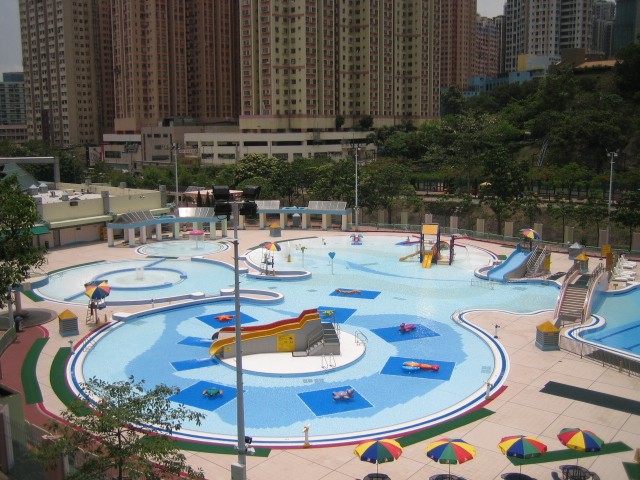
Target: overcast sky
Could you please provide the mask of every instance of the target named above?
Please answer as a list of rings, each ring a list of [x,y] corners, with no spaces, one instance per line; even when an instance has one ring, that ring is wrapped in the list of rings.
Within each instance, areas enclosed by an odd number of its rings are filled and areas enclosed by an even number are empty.
[[[19,15],[19,0],[0,0],[0,30],[1,34],[0,39],[0,73],[14,71],[22,71],[22,64],[20,38]],[[484,16],[493,17],[502,14],[503,6],[506,0],[477,0],[477,9],[480,14]]]

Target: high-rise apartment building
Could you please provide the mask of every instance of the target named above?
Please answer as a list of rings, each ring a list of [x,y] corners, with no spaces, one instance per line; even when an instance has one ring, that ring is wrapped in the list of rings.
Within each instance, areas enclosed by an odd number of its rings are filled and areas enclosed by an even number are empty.
[[[616,0],[616,15],[614,25],[613,54],[615,55],[619,50],[634,42],[638,42],[640,37],[640,0]]]
[[[594,5],[593,30],[591,49],[593,53],[599,53],[603,55],[607,58],[611,57],[613,44],[613,28],[615,17],[616,6],[614,1],[606,0],[596,0]]]
[[[476,52],[473,57],[474,61],[472,71],[472,76],[479,77],[497,77],[500,72],[500,49],[502,33],[501,31],[502,23],[502,17],[490,18],[477,16],[476,23]]]
[[[397,124],[404,120],[419,120],[436,117],[439,111],[440,0],[389,0],[381,2],[360,0],[240,0],[241,115],[240,126],[243,131],[315,131],[336,129],[336,119],[344,118],[346,127],[350,127],[365,117],[373,117],[375,127]]]
[[[142,127],[154,126],[168,118],[186,117],[200,123],[212,123],[224,121],[237,121],[239,101],[238,16],[238,2],[233,0],[113,0],[111,13],[115,108],[115,131],[122,133],[140,132]]]
[[[553,58],[559,58],[562,49],[584,49],[587,53],[591,52],[591,43],[593,23],[593,0],[507,0],[505,4],[505,60],[504,71],[509,72],[518,71],[518,55],[528,55]]]
[[[19,5],[20,10],[21,36],[25,82],[26,113],[29,138],[46,141],[60,145],[71,145],[97,143],[102,133],[100,80],[96,52],[96,2],[92,0],[76,0],[72,2],[60,0],[20,0]]]
[[[456,86],[462,89],[466,89],[473,72],[474,55],[476,54],[476,24],[477,8],[476,0],[446,0],[441,2],[441,31],[440,82],[442,87]]]
[[[0,140],[7,140],[18,143],[27,141],[24,86],[24,74],[21,72],[7,72],[3,74],[2,82],[0,82]]]

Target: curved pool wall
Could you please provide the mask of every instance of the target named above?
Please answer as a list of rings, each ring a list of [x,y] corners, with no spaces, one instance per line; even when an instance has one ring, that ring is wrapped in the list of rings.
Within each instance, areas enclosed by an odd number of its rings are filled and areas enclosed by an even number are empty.
[[[489,396],[501,390],[508,376],[510,367],[506,351],[498,341],[489,333],[467,320],[466,316],[475,312],[471,310],[463,312],[455,312],[451,318],[453,322],[466,330],[487,346],[493,363],[492,368],[484,381],[478,383],[478,388],[436,412],[377,428],[326,434],[313,434],[312,439],[314,446],[332,446],[355,443],[374,437],[395,437],[410,434],[452,419],[476,409],[486,403]],[[81,387],[86,379],[83,368],[88,355],[108,336],[119,329],[126,327],[126,323],[116,322],[84,338],[75,349],[75,353],[68,367],[67,380],[75,394],[93,402],[98,401]],[[173,436],[184,440],[228,445],[233,446],[238,442],[234,424],[229,433],[220,433],[203,431],[188,425]],[[268,448],[287,448],[304,446],[305,437],[299,434],[280,436],[261,436],[250,432],[251,426],[247,424],[248,434],[252,435],[253,445]],[[126,317],[127,323],[145,319],[147,315],[174,310],[185,310],[180,306],[166,306],[146,312],[137,313]],[[277,299],[257,299],[253,297],[242,297],[243,303],[263,304],[278,303]],[[260,374],[244,371],[245,389],[251,388],[251,381],[247,381],[246,377],[270,377],[277,378],[278,375]],[[307,381],[312,377],[322,377],[326,374],[286,375]],[[201,305],[221,302],[226,299],[207,299],[193,303]],[[340,369],[332,370],[332,374],[342,375],[341,371],[354,367],[346,366]],[[301,432],[300,423],[290,429],[294,432]],[[368,414],[364,420],[365,425],[371,420]],[[418,411],[425,410],[426,405],[422,405]],[[313,426],[314,419],[309,419],[302,422],[312,422]],[[394,396],[399,395],[399,390],[394,390]],[[400,417],[396,414],[392,417],[396,420]],[[236,370],[228,368],[234,375]],[[322,378],[316,378],[322,383]]]
[[[219,260],[197,257],[187,259],[152,259],[111,262],[105,261],[66,269],[50,274],[46,282],[33,289],[35,293],[48,301],[86,305],[87,299],[84,294],[84,284],[96,280],[108,280],[112,290],[106,301],[107,307],[122,305],[141,305],[191,299],[198,299],[220,295],[221,291],[234,286],[234,271],[233,266]],[[248,272],[245,266],[238,270],[242,276]],[[157,281],[149,282],[148,276],[155,276]],[[130,277],[126,282],[121,281],[126,274]],[[173,281],[166,280],[173,275]],[[136,278],[140,273],[143,278]]]
[[[155,257],[168,257],[168,258],[201,256],[206,255],[215,254],[228,249],[230,247],[225,242],[209,241],[201,240],[196,243],[194,240],[175,240],[173,241],[166,241],[149,243],[136,248],[136,252],[141,255]]]
[[[313,272],[313,281],[269,282],[243,275],[242,315],[249,315],[262,324],[294,317],[307,308],[335,309],[349,314],[340,327],[348,333],[364,331],[369,339],[365,356],[353,366],[321,374],[292,377],[245,373],[247,432],[258,446],[300,446],[303,442],[301,428],[311,422],[313,444],[351,443],[376,434],[400,435],[421,429],[477,407],[485,400],[487,382],[492,383],[492,393],[502,385],[509,369],[506,355],[491,335],[469,324],[464,317],[466,310],[490,309],[530,312],[553,307],[558,290],[543,284],[499,284],[489,289],[471,282],[475,270],[492,256],[472,246],[450,266],[436,266],[424,270],[418,262],[398,262],[408,251],[393,245],[393,236],[378,240],[365,236],[364,245],[353,247],[347,238],[305,239],[306,251],[303,262],[292,244],[276,254],[278,268]],[[233,288],[221,289],[224,297],[204,299],[178,306],[170,306],[122,317],[127,322],[118,322],[83,342],[73,360],[69,381],[77,388],[82,379],[94,376],[113,381],[130,377],[145,378],[149,384],[162,383],[179,386],[184,393],[204,380],[233,390],[235,371],[227,366],[207,363],[211,336],[218,329],[198,319],[233,312]],[[325,389],[339,389],[352,384],[363,397],[371,400],[371,406],[343,414],[315,415],[307,406],[300,406],[301,397]],[[192,440],[233,444],[236,435],[235,404],[229,392],[230,402],[208,414],[202,428],[186,424],[182,436]],[[424,383],[416,378],[407,379],[384,370],[388,363],[399,358],[426,359],[424,363],[451,363],[451,378]],[[416,340],[404,341],[384,340],[389,331],[397,332],[399,322],[418,324],[433,335]],[[372,288],[381,292],[377,298],[359,300],[333,294],[336,288]],[[185,362],[199,368],[175,369]],[[334,263],[326,255],[337,251]],[[276,291],[281,289],[285,296],[277,298]],[[264,302],[258,303],[259,291]],[[246,256],[260,255],[259,251]]]
[[[597,291],[594,295],[592,313],[595,320],[588,324],[571,329],[570,337],[592,345],[604,350],[608,350],[633,359],[640,363],[640,318],[637,313],[640,309],[640,285],[632,285],[625,288],[611,291]]]

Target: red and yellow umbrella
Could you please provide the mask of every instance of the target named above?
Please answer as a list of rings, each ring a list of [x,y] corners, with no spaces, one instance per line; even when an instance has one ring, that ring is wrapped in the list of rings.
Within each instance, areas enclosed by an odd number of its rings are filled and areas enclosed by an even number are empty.
[[[354,453],[362,461],[376,464],[376,471],[378,471],[378,464],[394,461],[399,458],[403,451],[402,447],[397,441],[390,439],[383,439],[379,440],[373,440],[362,443],[355,448]]]

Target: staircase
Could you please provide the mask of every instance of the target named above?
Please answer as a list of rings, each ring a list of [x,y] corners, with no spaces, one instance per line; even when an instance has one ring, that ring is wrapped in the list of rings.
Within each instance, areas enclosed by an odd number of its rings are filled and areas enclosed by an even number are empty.
[[[293,352],[293,356],[314,356],[327,355],[331,354],[336,355],[340,355],[340,343],[339,336],[333,323],[321,323],[322,329],[319,333],[310,339],[309,344],[306,351]]]
[[[585,302],[588,291],[587,285],[591,275],[581,275],[575,282],[570,285],[568,285],[560,306],[556,324],[564,325],[565,323],[580,322],[582,319]]]
[[[525,277],[530,278],[539,276],[544,267],[545,260],[547,257],[547,250],[546,246],[542,248],[537,247],[532,253],[527,261],[525,272]]]

